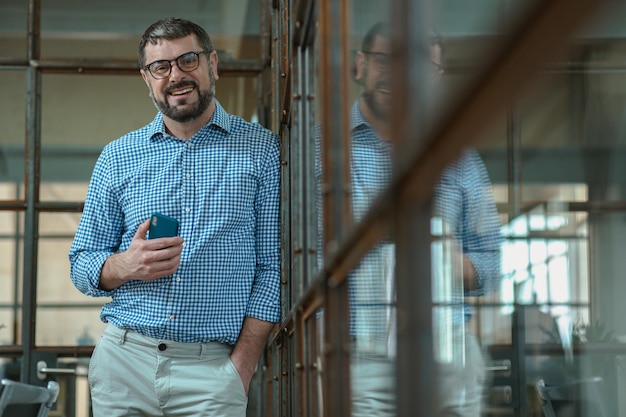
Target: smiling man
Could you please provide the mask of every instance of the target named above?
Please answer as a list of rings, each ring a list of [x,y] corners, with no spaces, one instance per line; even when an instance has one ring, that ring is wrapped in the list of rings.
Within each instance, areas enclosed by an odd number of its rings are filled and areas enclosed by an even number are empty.
[[[442,219],[454,236],[454,261],[463,266],[454,279],[459,291],[454,291],[449,322],[435,324],[451,330],[455,352],[461,352],[449,363],[441,361],[437,376],[440,397],[437,403],[437,415],[448,416],[479,417],[481,412],[482,394],[485,379],[484,360],[478,341],[468,325],[472,314],[463,304],[464,296],[480,296],[496,287],[500,276],[500,223],[488,174],[476,149],[466,149],[459,160],[447,167],[435,188],[433,217]],[[351,363],[352,417],[391,417],[396,415],[395,378],[396,360],[395,261],[395,245],[389,241],[382,241],[371,250],[349,276],[350,332],[353,341]],[[360,87],[360,95],[351,108],[351,191],[353,215],[356,221],[361,220],[375,199],[391,182],[395,146],[392,136],[392,121],[391,60],[392,44],[389,25],[383,22],[371,27],[365,35],[355,58],[356,69],[355,78]],[[435,83],[441,77],[442,39],[434,33],[430,40],[428,59],[432,69],[431,81]],[[416,239],[429,239],[431,236],[416,236]]]
[[[248,388],[269,333],[280,317],[279,294],[280,265],[279,218],[279,142],[271,131],[226,112],[215,98],[218,57],[205,30],[190,21],[174,18],[157,21],[148,28],[141,39],[138,50],[140,72],[159,111],[151,123],[106,145],[94,168],[80,223],[69,254],[72,282],[84,295],[111,298],[99,315],[107,325],[92,356],[88,373],[94,417],[139,416],[208,416],[241,417],[246,415]],[[154,213],[162,213],[179,221],[178,236],[149,239],[150,216]]]

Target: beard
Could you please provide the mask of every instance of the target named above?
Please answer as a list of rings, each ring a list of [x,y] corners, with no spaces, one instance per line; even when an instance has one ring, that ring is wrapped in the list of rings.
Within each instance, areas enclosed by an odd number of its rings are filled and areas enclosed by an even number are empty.
[[[383,103],[376,99],[376,90],[380,88],[389,89],[389,82],[385,79],[377,81],[372,88],[368,88],[365,82],[367,79],[367,68],[364,68],[363,77],[360,84],[361,86],[361,96],[366,104],[370,109],[373,115],[379,120],[385,122],[389,122],[391,109],[389,104]]]
[[[184,108],[177,106],[172,106],[166,99],[160,100],[155,98],[152,86],[150,86],[150,95],[155,106],[167,117],[179,123],[184,123],[192,121],[200,117],[210,105],[215,95],[215,77],[212,68],[209,68],[210,87],[205,90],[200,90],[198,84],[195,80],[186,80],[176,84],[168,86],[164,91],[166,98],[171,90],[177,89],[189,86],[194,87],[198,92],[198,101],[194,104],[188,107]]]

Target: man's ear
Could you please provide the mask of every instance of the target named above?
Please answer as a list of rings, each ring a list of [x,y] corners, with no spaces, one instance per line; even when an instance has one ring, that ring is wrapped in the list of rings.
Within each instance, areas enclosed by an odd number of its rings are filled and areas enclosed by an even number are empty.
[[[148,87],[150,87],[149,82],[147,78],[146,71],[144,69],[140,69],[140,72],[144,81]]]
[[[219,75],[217,70],[218,64],[218,58],[217,51],[212,51],[209,56],[209,65],[213,70],[215,80],[219,80]]]
[[[362,77],[363,77],[363,73],[366,62],[366,57],[364,53],[360,51],[358,51],[355,57],[355,72],[354,76],[355,80],[360,81],[361,81]]]

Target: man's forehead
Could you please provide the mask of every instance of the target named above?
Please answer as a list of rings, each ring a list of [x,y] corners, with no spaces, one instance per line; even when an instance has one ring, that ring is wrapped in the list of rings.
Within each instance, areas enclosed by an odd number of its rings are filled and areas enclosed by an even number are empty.
[[[199,43],[194,35],[188,35],[188,36],[181,38],[170,40],[162,38],[158,39],[155,44],[147,43],[145,49],[146,58],[155,56],[156,59],[167,58],[162,56],[163,55],[171,54],[173,52],[178,52],[183,53],[193,51],[197,51],[201,49]]]
[[[372,42],[371,52],[379,52],[390,53],[391,51],[391,42],[388,38],[378,35],[374,38],[373,44]]]

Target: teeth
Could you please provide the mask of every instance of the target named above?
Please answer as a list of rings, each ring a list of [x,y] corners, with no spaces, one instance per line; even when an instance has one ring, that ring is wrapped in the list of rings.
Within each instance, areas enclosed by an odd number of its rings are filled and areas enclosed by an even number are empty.
[[[189,88],[175,92],[170,93],[173,95],[178,95],[185,94],[192,91],[194,89],[192,88]]]

